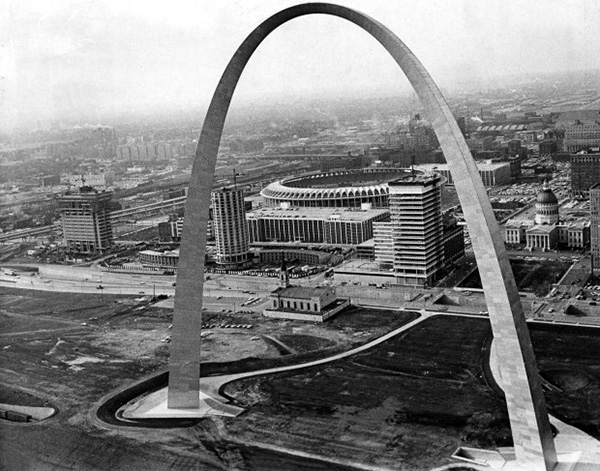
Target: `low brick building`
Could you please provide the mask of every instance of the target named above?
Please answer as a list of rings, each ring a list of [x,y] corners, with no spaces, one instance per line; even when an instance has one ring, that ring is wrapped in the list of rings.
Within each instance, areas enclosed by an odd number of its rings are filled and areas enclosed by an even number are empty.
[[[270,298],[270,307],[263,312],[264,316],[269,317],[308,321],[315,322],[322,322],[336,314],[349,305],[349,301],[345,299],[343,300],[338,299],[334,291],[331,287],[311,287],[290,286],[286,287],[280,287],[271,293]]]

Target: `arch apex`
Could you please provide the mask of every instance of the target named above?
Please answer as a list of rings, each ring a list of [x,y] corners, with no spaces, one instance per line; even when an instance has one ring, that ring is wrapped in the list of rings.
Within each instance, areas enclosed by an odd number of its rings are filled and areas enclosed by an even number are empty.
[[[168,408],[199,408],[200,337],[204,263],[210,196],[215,170],[218,149],[226,116],[236,86],[247,63],[258,46],[276,28],[295,18],[311,14],[327,14],[352,22],[373,36],[395,60],[415,90],[432,124],[448,163],[472,238],[472,242],[484,289],[494,337],[504,346],[497,349],[504,384],[510,387],[507,403],[518,463],[527,469],[552,470],[557,461],[555,449],[536,364],[519,296],[500,232],[479,173],[465,141],[443,96],[426,70],[409,48],[383,24],[360,12],[340,5],[319,2],[301,4],[284,9],[268,18],[250,33],[233,55],[220,80],[208,109],[197,147],[187,198],[177,277],[170,360]]]

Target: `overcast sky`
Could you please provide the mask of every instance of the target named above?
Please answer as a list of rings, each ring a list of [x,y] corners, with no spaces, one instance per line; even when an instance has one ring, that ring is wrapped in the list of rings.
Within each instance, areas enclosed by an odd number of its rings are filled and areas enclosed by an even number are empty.
[[[144,0],[51,0],[0,0],[0,125],[4,130],[38,116],[44,123],[69,117],[91,122],[96,118],[154,108],[158,110],[205,107],[227,62],[243,39],[263,20],[283,8],[301,2],[289,0]],[[468,77],[485,84],[501,74],[600,69],[600,0],[340,0],[336,3],[357,8],[385,24],[413,50],[441,87],[451,89]],[[338,18],[313,15],[293,20],[275,31],[259,48],[242,77],[234,98],[240,102],[306,94],[406,93],[408,84],[383,48],[358,27]]]

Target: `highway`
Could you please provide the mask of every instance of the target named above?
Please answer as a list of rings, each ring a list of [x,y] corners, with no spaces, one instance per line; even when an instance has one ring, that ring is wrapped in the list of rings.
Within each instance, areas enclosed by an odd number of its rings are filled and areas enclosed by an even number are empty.
[[[43,273],[3,268],[0,274],[0,287],[17,288],[21,289],[102,295],[115,295],[152,296],[166,295],[170,298],[162,303],[164,307],[172,307],[175,290],[175,276],[155,275],[147,275],[135,273],[109,273],[93,267],[72,267],[56,266],[62,272],[54,273],[50,270],[47,274],[43,272],[47,265],[40,264],[38,267]],[[248,290],[235,287],[235,278],[216,275],[211,275],[211,279],[206,281],[204,287],[204,304],[208,309],[221,311],[228,310],[234,311],[247,310],[262,311],[270,293],[270,289],[260,290]],[[259,301],[253,303],[249,306],[241,306],[251,297],[259,297]],[[29,269],[35,268],[36,264],[28,265]],[[7,274],[7,271],[15,274],[15,276]],[[226,286],[226,282],[232,286]]]

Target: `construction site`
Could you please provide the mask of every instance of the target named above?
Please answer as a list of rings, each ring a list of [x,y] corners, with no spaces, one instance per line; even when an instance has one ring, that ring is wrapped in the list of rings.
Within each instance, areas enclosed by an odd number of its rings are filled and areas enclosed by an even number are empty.
[[[23,422],[0,420],[1,451],[6,469],[213,469],[266,470],[287,469],[370,469],[429,470],[452,462],[451,455],[460,446],[491,448],[511,445],[511,435],[503,396],[489,371],[490,325],[485,315],[353,306],[322,324],[266,318],[257,310],[236,311],[208,308],[203,314],[201,377],[209,377],[261,371],[277,366],[298,365],[321,359],[323,364],[274,374],[249,376],[222,385],[219,390],[225,401],[243,411],[235,417],[123,421],[116,412],[134,396],[166,385],[172,308],[149,296],[89,295],[2,288],[0,398],[2,404],[52,409],[48,418]],[[550,414],[600,439],[600,372],[596,359],[600,346],[600,329],[538,322],[529,324]],[[400,332],[376,343],[385,333]]]

